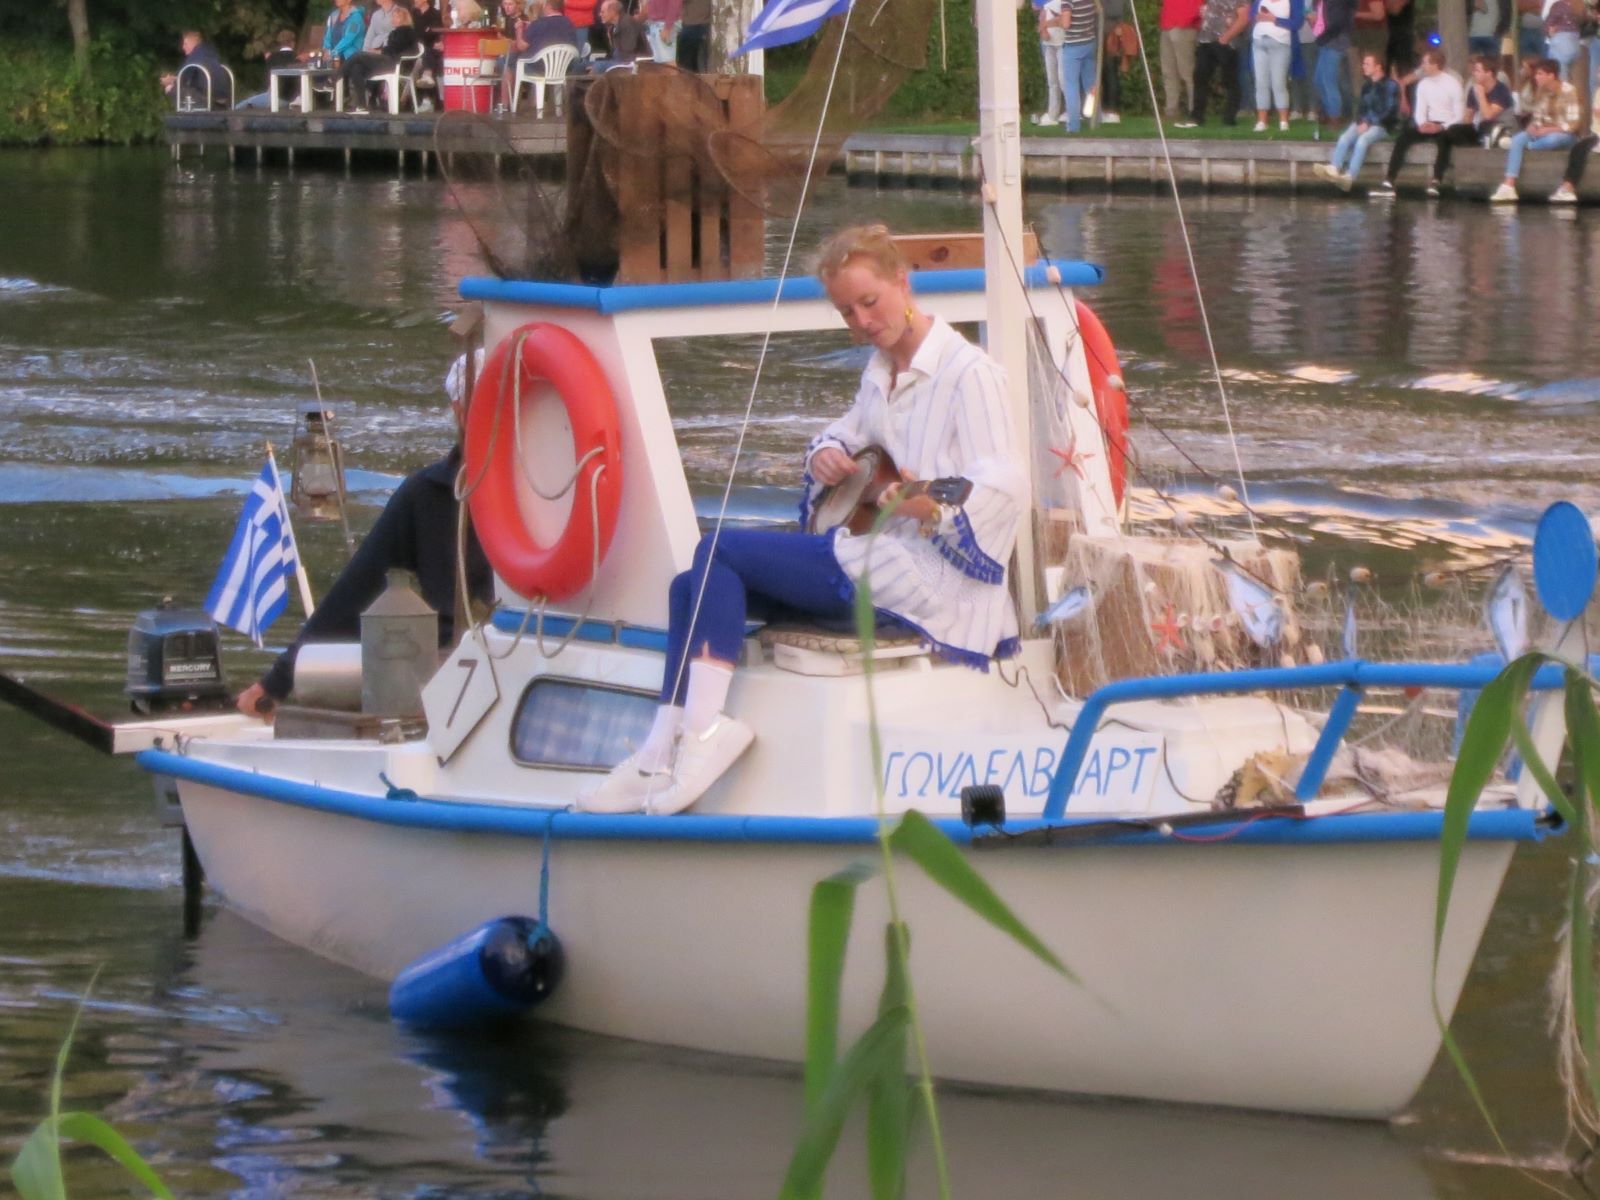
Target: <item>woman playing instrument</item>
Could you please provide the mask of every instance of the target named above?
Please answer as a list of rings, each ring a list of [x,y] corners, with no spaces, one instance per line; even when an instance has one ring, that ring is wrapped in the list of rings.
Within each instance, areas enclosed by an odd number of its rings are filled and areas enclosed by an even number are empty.
[[[679,812],[695,802],[746,750],[754,738],[749,727],[724,711],[748,615],[850,619],[857,585],[868,579],[879,618],[916,633],[941,657],[978,668],[1015,651],[1018,628],[1006,573],[1026,504],[1026,478],[998,366],[942,320],[920,311],[911,293],[906,265],[885,226],[843,229],[824,245],[817,274],[854,337],[875,347],[850,410],[815,438],[807,452],[803,526],[823,489],[842,484],[861,468],[852,456],[869,446],[882,447],[900,468],[901,482],[890,482],[878,498],[879,507],[895,507],[877,537],[852,535],[842,527],[818,533],[720,528],[701,540],[691,570],[677,576],[670,589],[668,645],[660,707],[644,744],[579,803],[589,811]],[[942,504],[915,482],[960,479],[972,485],[962,504]]]

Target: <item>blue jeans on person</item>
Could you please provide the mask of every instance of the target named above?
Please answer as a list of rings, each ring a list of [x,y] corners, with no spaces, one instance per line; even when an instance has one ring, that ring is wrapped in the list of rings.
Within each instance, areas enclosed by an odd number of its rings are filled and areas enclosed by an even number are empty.
[[[677,575],[670,586],[667,648],[661,703],[682,705],[689,672],[682,667],[687,653],[697,658],[703,650],[723,662],[738,662],[748,615],[769,619],[785,616],[807,616],[847,620],[853,613],[854,585],[833,556],[831,534],[808,534],[786,530],[723,528],[713,541],[712,534],[701,538],[690,570]],[[704,586],[696,616],[695,597],[703,577]]]
[[[1082,110],[1085,97],[1093,92],[1096,75],[1096,45],[1092,41],[1079,43],[1065,42],[1059,49],[1059,70],[1066,123],[1069,132],[1077,132],[1081,129]]]
[[[1388,137],[1388,131],[1381,125],[1370,125],[1364,132],[1360,130],[1358,123],[1351,123],[1337,140],[1331,159],[1331,164],[1336,170],[1347,173],[1352,178],[1358,175],[1372,145]]]
[[[1293,51],[1290,43],[1265,36],[1253,38],[1252,51],[1255,79],[1255,98],[1258,112],[1275,108],[1286,115],[1290,108],[1289,75]]]
[[[1568,148],[1575,142],[1575,135],[1571,133],[1553,133],[1532,137],[1525,131],[1513,136],[1510,140],[1505,172],[1508,178],[1515,179],[1519,176],[1524,156],[1527,150],[1552,150]]]
[[[1345,83],[1347,76],[1346,62],[1349,46],[1349,37],[1343,36],[1331,40],[1319,49],[1313,73],[1315,91],[1325,120],[1340,120],[1346,116]]]
[[[1572,78],[1572,68],[1580,48],[1580,35],[1574,31],[1555,33],[1548,35],[1546,45],[1547,56],[1558,63],[1562,79],[1567,82],[1574,82]]]

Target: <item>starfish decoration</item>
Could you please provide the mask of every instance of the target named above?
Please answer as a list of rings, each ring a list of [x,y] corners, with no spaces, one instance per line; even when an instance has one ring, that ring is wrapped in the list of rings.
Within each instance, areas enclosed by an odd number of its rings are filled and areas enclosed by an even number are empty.
[[[1181,634],[1182,627],[1176,619],[1175,605],[1168,603],[1165,608],[1163,619],[1152,623],[1150,628],[1159,636],[1156,648],[1158,654],[1168,650],[1177,651],[1184,649]]]
[[[1075,434],[1069,438],[1065,449],[1050,447],[1049,452],[1062,460],[1055,473],[1056,477],[1059,477],[1070,468],[1082,481],[1087,482],[1087,477],[1083,468],[1084,461],[1095,455],[1077,450],[1077,440]]]

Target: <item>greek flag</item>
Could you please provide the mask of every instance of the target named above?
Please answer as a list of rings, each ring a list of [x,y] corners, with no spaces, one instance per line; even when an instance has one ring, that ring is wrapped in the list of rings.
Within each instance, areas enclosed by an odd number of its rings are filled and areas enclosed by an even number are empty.
[[[761,50],[802,40],[816,32],[828,18],[848,12],[852,0],[770,0],[751,23],[745,41],[734,53],[735,57],[754,50]]]
[[[216,620],[251,638],[260,648],[263,633],[287,607],[289,585],[297,569],[297,554],[287,507],[274,462],[269,458],[247,498],[229,547],[203,607]]]

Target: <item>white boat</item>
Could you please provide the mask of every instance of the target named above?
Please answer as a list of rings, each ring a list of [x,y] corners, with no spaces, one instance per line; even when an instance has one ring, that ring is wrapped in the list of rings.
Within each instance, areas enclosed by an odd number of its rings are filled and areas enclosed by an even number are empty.
[[[176,797],[210,885],[231,907],[280,937],[387,981],[418,956],[496,916],[540,911],[541,857],[548,843],[548,918],[567,949],[566,978],[539,1016],[577,1029],[707,1051],[795,1061],[803,1054],[807,896],[814,882],[873,850],[878,832],[860,648],[817,631],[752,637],[729,704],[756,731],[756,746],[687,814],[602,816],[571,811],[576,796],[644,730],[661,680],[667,582],[689,565],[698,532],[652,340],[841,327],[815,281],[793,279],[605,288],[469,278],[461,296],[484,304],[488,346],[535,322],[566,329],[592,353],[619,414],[622,485],[615,537],[581,603],[536,614],[502,581],[496,618],[458,645],[430,686],[430,732],[410,741],[291,739],[239,720],[174,744],[154,725],[122,740]],[[919,808],[964,848],[1000,894],[1084,980],[1076,989],[909,870],[903,880],[919,1012],[937,1075],[978,1084],[1357,1117],[1389,1117],[1410,1101],[1440,1046],[1431,997],[1453,1009],[1516,844],[1544,831],[1532,798],[1499,785],[1474,816],[1436,971],[1432,955],[1442,787],[1417,793],[1409,810],[1370,810],[1368,794],[1318,796],[1327,767],[1368,686],[1481,687],[1493,667],[1340,662],[1124,679],[1081,698],[1056,689],[1057,639],[1028,635],[1015,665],[985,673],[937,662],[918,645],[880,646],[872,665],[883,740],[886,812]],[[1014,382],[1018,424],[1047,452],[1028,399],[1028,329],[1035,328],[1066,385],[1051,391],[1069,457],[1054,518],[1087,544],[1122,544],[1108,444],[1090,407],[1070,400],[1093,392],[1072,291],[1099,279],[1087,264],[1012,264],[1007,248],[1021,246],[1013,8],[980,4],[985,66],[982,153],[994,195],[984,207],[988,270],[917,273],[919,303],[954,322],[983,322],[988,347]],[[1182,825],[1260,755],[1300,760],[1294,815],[1243,814],[1186,834]],[[583,467],[565,410],[546,389],[530,388],[519,427],[534,474],[558,481]],[[871,888],[863,894],[844,992],[847,1023],[861,1029],[875,1011],[884,912]],[[1024,631],[1069,580],[1027,528],[1012,566]],[[961,789],[978,783],[1003,789],[1007,817],[998,829],[962,821]],[[544,502],[519,483],[522,516],[541,543],[567,523],[573,501]],[[1336,693],[1320,732],[1282,693],[1316,688]]]

